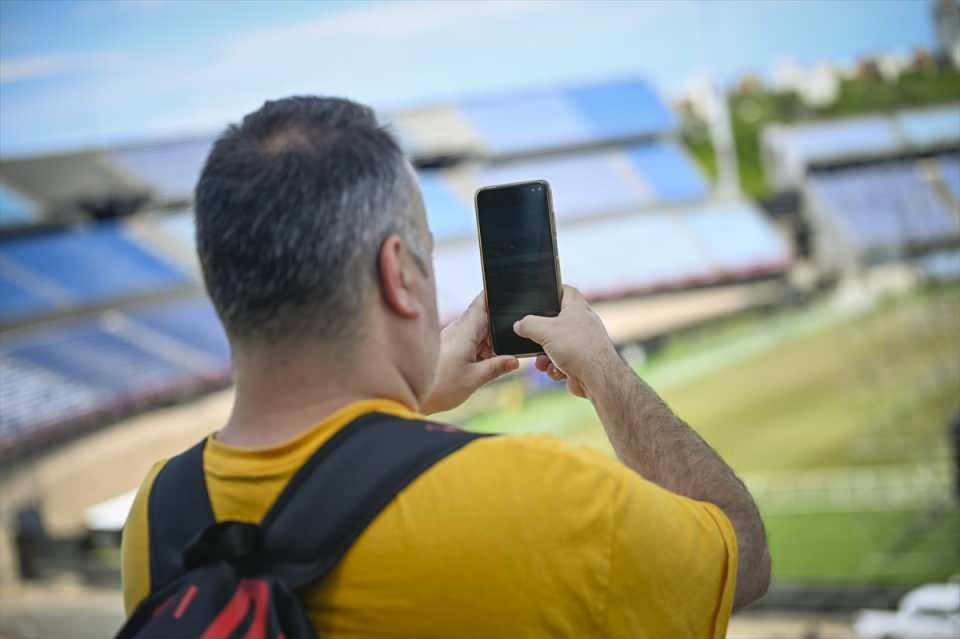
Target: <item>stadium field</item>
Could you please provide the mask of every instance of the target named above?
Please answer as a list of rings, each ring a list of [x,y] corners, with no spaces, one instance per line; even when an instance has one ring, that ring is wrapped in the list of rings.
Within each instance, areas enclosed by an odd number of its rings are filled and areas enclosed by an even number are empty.
[[[952,286],[917,292],[859,307],[824,302],[804,309],[779,311],[767,316],[742,318],[677,338],[636,369],[727,459],[757,495],[770,536],[776,578],[791,581],[860,581],[910,583],[960,574],[960,511],[950,505],[951,472],[945,426],[960,405],[960,287]],[[611,450],[589,403],[557,390],[522,398],[519,382],[500,387],[497,404],[514,408],[478,414],[466,426],[486,431],[518,430],[552,432],[566,440]]]

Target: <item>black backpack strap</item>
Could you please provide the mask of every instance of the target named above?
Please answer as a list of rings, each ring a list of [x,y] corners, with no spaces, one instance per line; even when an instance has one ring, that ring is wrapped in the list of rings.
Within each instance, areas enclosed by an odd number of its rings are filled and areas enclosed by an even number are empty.
[[[452,427],[421,420],[407,419],[380,413],[371,413],[357,419],[342,429],[317,451],[296,473],[262,521],[267,552],[267,572],[283,581],[292,591],[321,578],[335,566],[371,521],[407,486],[422,473],[439,461],[482,435],[464,432]]]
[[[188,450],[170,459],[156,476],[149,494],[148,509],[150,560],[150,591],[154,593],[184,573],[183,552],[198,533],[215,523],[206,485],[203,463],[205,439]]]

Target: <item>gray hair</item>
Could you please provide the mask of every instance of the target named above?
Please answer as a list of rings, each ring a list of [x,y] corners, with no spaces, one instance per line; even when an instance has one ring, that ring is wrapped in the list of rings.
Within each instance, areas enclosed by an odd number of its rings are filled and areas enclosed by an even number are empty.
[[[377,255],[384,239],[394,232],[401,235],[423,269],[426,262],[414,215],[418,194],[415,179],[396,139],[378,123],[372,109],[342,98],[294,97],[269,102],[226,130],[217,140],[205,164],[195,192],[197,247],[207,290],[231,339],[281,340],[309,334],[320,339],[338,339],[357,333],[358,317],[377,279]]]

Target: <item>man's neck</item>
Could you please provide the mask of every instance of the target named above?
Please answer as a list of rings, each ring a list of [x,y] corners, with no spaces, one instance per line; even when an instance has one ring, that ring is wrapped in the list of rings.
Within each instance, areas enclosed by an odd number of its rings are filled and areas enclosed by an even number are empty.
[[[380,398],[393,399],[413,409],[417,409],[417,400],[400,371],[382,360],[378,361],[355,352],[351,357],[339,357],[303,354],[297,356],[264,358],[237,357],[236,394],[231,415],[225,427],[216,434],[217,439],[227,444],[240,447],[257,448],[275,446],[296,437],[343,407],[360,400]]]

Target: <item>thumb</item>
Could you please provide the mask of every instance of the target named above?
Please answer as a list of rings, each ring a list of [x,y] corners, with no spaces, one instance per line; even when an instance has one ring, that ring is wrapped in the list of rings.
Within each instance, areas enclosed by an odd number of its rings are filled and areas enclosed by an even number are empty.
[[[490,358],[476,363],[473,368],[479,384],[484,384],[512,371],[516,370],[519,366],[519,362],[517,358],[511,355],[503,355]]]
[[[555,319],[546,317],[532,315],[528,315],[514,323],[514,332],[521,337],[533,340],[542,346],[547,340],[547,336],[551,322]]]

